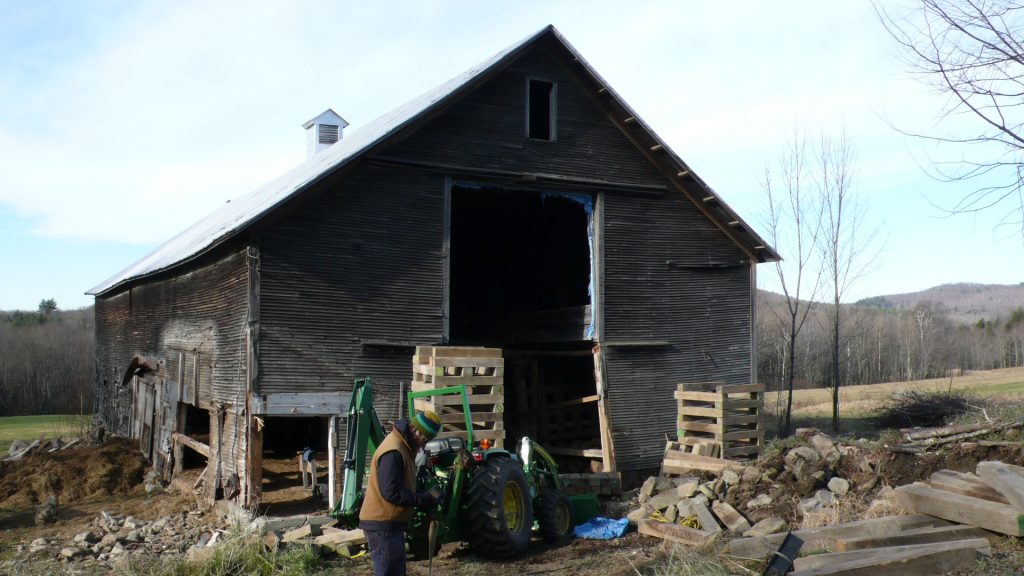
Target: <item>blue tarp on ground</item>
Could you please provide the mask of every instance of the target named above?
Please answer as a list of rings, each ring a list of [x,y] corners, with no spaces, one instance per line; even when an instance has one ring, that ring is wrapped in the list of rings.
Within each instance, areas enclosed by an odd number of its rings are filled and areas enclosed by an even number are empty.
[[[624,518],[616,520],[601,517],[597,517],[583,524],[579,525],[574,528],[574,533],[576,537],[592,539],[613,539],[623,536],[627,529],[628,525],[628,519]]]

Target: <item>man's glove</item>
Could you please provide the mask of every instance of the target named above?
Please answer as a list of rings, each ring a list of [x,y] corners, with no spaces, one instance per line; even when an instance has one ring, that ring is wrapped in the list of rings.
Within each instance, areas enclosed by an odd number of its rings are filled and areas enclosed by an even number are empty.
[[[435,486],[436,487],[432,487],[428,490],[428,494],[433,502],[433,505],[438,506],[443,505],[445,498],[443,491],[439,488]]]

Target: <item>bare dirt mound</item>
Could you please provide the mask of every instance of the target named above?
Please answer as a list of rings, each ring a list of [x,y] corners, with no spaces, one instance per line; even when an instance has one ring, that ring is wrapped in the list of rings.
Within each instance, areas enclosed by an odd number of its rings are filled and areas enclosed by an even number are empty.
[[[87,446],[50,453],[32,454],[20,460],[11,462],[0,462],[0,507],[16,508],[39,504],[51,495],[56,495],[62,504],[108,495],[130,493],[141,484],[147,464],[139,452],[136,441],[113,437],[100,446]]]

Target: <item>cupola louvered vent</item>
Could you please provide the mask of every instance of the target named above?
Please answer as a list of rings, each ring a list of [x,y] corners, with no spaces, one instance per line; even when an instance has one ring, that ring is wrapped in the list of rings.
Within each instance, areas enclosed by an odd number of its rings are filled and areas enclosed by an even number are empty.
[[[319,127],[319,138],[318,140],[319,144],[326,144],[328,145],[336,143],[339,139],[339,125],[321,124]]]

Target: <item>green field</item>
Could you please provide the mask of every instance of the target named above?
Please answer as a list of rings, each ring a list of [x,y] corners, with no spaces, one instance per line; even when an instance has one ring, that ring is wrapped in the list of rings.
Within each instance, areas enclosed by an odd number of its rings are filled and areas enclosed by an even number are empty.
[[[64,415],[45,415],[43,416],[30,416],[0,417],[0,456],[6,455],[12,441],[18,439],[30,441],[44,436],[47,438],[79,436],[87,432],[91,420],[90,416]]]

